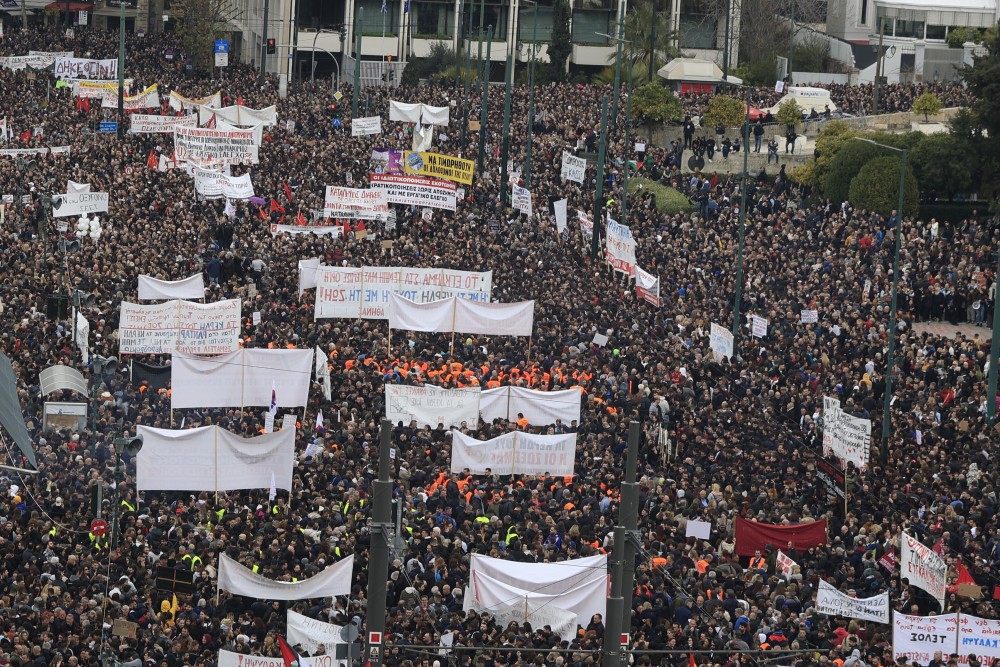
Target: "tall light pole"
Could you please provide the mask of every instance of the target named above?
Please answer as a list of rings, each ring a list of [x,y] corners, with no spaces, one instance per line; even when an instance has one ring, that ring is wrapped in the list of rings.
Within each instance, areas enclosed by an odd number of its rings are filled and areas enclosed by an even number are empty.
[[[269,13],[269,8],[270,0],[264,0],[263,17],[262,42],[261,47],[261,60],[258,80],[261,85],[263,84],[266,72],[267,48]]]
[[[897,148],[859,137],[853,138],[900,154],[900,165],[896,216],[895,243],[893,265],[893,281],[892,285],[888,348],[886,366],[886,386],[884,399],[880,457],[882,465],[886,466],[888,462],[888,442],[891,430],[890,412],[893,387],[893,377],[895,361],[897,318],[897,307],[899,276],[899,262],[903,229],[902,224],[905,189],[905,178],[908,150]],[[991,374],[994,371],[997,341],[995,334],[991,359]],[[996,383],[994,378],[994,397]],[[994,314],[994,322],[998,318]]]
[[[602,99],[602,107],[598,156],[596,180],[596,189],[593,213],[593,228],[591,242],[591,258],[596,262],[599,255],[599,232],[603,219],[603,191],[604,169],[608,129],[608,97],[606,93]]]
[[[533,2],[534,6],[534,22],[532,35],[531,54],[529,66],[529,109],[527,121],[527,132],[526,155],[525,165],[523,175],[526,188],[530,188],[531,165],[532,159],[533,128],[534,112],[534,84],[536,55],[538,47],[537,42],[537,32],[538,2]]]
[[[483,78],[484,76],[482,95],[480,128],[479,139],[478,162],[478,170],[481,175],[484,170],[486,141],[487,137],[488,114],[489,100],[489,76],[491,61],[492,44],[494,32],[492,24],[488,29],[487,37],[489,45],[489,51],[487,59],[483,65]],[[500,185],[504,188],[504,183]]]
[[[628,169],[629,163],[628,158],[629,150],[629,130],[633,73],[633,67],[635,58],[634,55],[629,58],[629,62],[626,106],[625,117],[623,157],[624,159],[624,168],[622,198],[622,224],[628,225],[627,219],[628,215]]]
[[[501,178],[499,203],[501,207],[505,207],[507,202],[508,182],[508,164],[510,145],[510,127],[512,83],[513,55],[509,53],[506,60],[505,79],[505,94],[503,118],[503,134],[501,156]]]
[[[616,52],[614,76],[614,84],[612,108],[612,118],[611,122],[612,126],[617,126],[618,110],[618,104],[621,82],[621,71],[622,49],[624,40],[623,35],[624,6],[620,1],[619,8],[619,16],[614,39],[617,42],[616,47]]]
[[[738,241],[736,278],[734,296],[734,316],[732,328],[733,344],[733,356],[737,354],[740,329],[743,281],[744,256],[747,200],[748,180],[748,165],[749,151],[747,150],[750,133],[750,96],[752,88],[745,85],[746,116],[741,130],[744,156],[743,167],[741,178],[740,210],[738,220]]]
[[[360,84],[360,67],[361,55],[362,35],[364,23],[363,16],[363,7],[358,8],[358,17],[355,29],[355,51],[354,74],[352,97],[352,121],[358,117],[358,111]]]
[[[987,416],[990,426],[994,425],[996,420],[996,406],[998,371],[998,356],[1000,356],[1000,309],[996,302],[996,295],[1000,295],[1000,253],[998,253],[998,264],[994,287],[994,308],[990,360],[988,379]]]
[[[124,139],[124,83],[125,53],[125,4],[123,1],[119,6],[119,17],[120,21],[119,32],[118,79],[118,116],[117,135],[119,139]]]

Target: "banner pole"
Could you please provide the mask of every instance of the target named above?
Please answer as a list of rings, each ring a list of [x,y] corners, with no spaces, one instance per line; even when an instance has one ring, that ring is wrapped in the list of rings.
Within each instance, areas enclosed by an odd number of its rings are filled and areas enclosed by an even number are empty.
[[[451,346],[450,355],[454,357],[454,346],[455,334],[457,315],[457,297],[452,297],[453,315],[451,330],[452,335],[451,340]]]
[[[215,470],[215,504],[218,505],[218,430],[219,426],[216,426],[214,432],[214,448]]]
[[[844,519],[846,522],[849,509],[848,508],[849,491],[848,484],[848,477],[846,468],[845,466],[844,475],[845,480],[844,483]]]

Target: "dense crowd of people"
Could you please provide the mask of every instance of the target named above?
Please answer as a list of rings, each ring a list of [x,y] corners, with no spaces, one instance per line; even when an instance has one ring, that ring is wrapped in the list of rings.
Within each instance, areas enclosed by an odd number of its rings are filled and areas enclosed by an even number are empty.
[[[451,86],[363,90],[363,115],[382,115],[383,135],[351,137],[348,102],[294,83],[280,100],[276,80],[234,62],[217,81],[184,71],[182,52],[169,34],[128,38],[126,72],[138,91],[156,82],[164,104],[171,89],[193,99],[222,90],[223,103],[278,107],[280,123],[265,130],[258,165],[248,166],[257,195],[276,204],[261,211],[247,202],[198,201],[185,171],[151,169],[148,158],[174,154],[169,134],[106,136],[92,130],[110,111],[82,105],[46,71],[0,69],[0,103],[15,147],[71,145],[70,155],[0,158],[0,190],[13,196],[1,229],[0,347],[12,360],[38,461],[37,476],[5,471],[0,480],[8,495],[0,538],[0,664],[94,666],[106,655],[133,667],[215,666],[220,650],[276,657],[287,608],[337,625],[365,625],[372,490],[385,383],[514,384],[545,390],[579,388],[581,423],[542,427],[500,421],[480,425],[477,438],[518,430],[577,432],[576,475],[571,479],[451,475],[449,430],[404,424],[394,427],[393,495],[402,501],[405,547],[390,564],[385,662],[394,665],[586,665],[598,663],[605,619],[593,618],[568,642],[544,628],[500,624],[485,612],[462,611],[472,552],[532,563],[611,552],[629,421],[641,422],[639,541],[631,629],[634,664],[736,666],[780,657],[792,665],[892,665],[889,626],[817,614],[814,605],[819,579],[860,597],[888,590],[893,609],[924,615],[943,611],[932,597],[901,579],[898,565],[883,565],[904,529],[968,569],[984,598],[949,593],[943,609],[999,617],[992,599],[1000,561],[995,434],[986,421],[988,334],[947,339],[913,330],[919,319],[991,321],[997,230],[984,211],[959,225],[881,215],[822,200],[778,174],[749,183],[741,331],[734,359],[716,360],[709,350],[709,326],[732,321],[740,179],[681,175],[676,151],[653,146],[641,157],[621,125],[608,137],[607,214],[632,227],[639,265],[661,278],[661,308],[637,298],[627,279],[593,258],[571,212],[592,210],[596,172],[591,165],[582,185],[560,179],[560,158],[599,129],[601,86],[551,85],[538,89],[530,187],[540,214],[529,220],[505,203],[501,181],[502,105],[491,104],[485,129],[485,164],[454,213],[398,207],[395,230],[371,223],[363,235],[348,226],[343,237],[271,234],[270,223],[316,223],[326,184],[364,187],[372,148],[409,149],[412,128],[387,120],[389,98],[452,107],[452,123],[434,138],[435,152],[476,157],[479,133],[461,131],[462,97]],[[82,312],[91,323],[90,354],[115,356],[120,302],[135,299],[139,274],[174,280],[202,270],[211,278],[205,300],[242,297],[244,347],[320,346],[329,353],[334,396],[327,402],[316,386],[299,420],[294,488],[270,503],[267,489],[227,493],[136,493],[134,460],[117,476],[113,439],[142,425],[178,428],[214,424],[248,436],[262,428],[261,410],[170,410],[169,389],[133,382],[125,360],[109,378],[93,374],[73,345],[69,320],[48,312],[48,297],[78,290],[97,296]],[[532,340],[414,333],[388,338],[383,321],[314,319],[313,292],[299,293],[297,261],[313,256],[328,264],[493,270],[494,301],[537,300]],[[903,234],[891,436],[885,464],[874,447],[869,467],[846,471],[847,503],[821,480],[821,407],[825,395],[882,431],[893,241],[896,228]],[[302,579],[353,553],[356,558],[351,596],[286,604],[216,593],[217,560],[223,552],[270,580]],[[786,525],[823,518],[830,522],[826,545],[788,553],[800,566],[787,581],[776,571],[777,544],[752,565],[732,550],[736,517]],[[64,192],[68,179],[111,194],[102,237],[65,256],[42,196]],[[56,363],[77,366],[94,382],[93,421],[81,430],[42,427],[42,400],[80,400],[71,394],[39,397],[39,371]],[[41,50],[114,58],[117,36],[79,28],[72,39],[42,28],[2,37],[5,56]],[[663,215],[649,191],[633,192],[623,217],[622,169],[637,158],[643,177],[706,195],[703,214]],[[106,488],[104,512],[121,511],[119,546],[89,532],[93,487]],[[509,135],[514,169],[524,164],[528,91],[515,88]],[[153,585],[158,565],[195,572],[195,591],[174,601]],[[544,202],[568,198],[571,228],[559,234]],[[905,109],[920,88],[889,85],[885,104]],[[845,108],[860,99],[859,88],[833,87],[833,99]],[[691,519],[712,522],[710,540],[685,537]],[[751,338],[749,316],[767,318],[767,336]],[[119,618],[138,624],[134,638],[111,633]],[[967,101],[959,89],[937,86],[954,104]],[[820,311],[815,325],[799,321],[803,308]],[[480,117],[476,95],[467,115]],[[8,448],[8,464],[25,465]]]

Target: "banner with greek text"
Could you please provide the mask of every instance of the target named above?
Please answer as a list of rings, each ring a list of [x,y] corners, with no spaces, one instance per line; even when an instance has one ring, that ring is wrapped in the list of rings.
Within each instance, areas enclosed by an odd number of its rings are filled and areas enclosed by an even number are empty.
[[[322,644],[325,654],[334,654],[334,645],[345,643],[340,635],[343,627],[317,620],[292,611],[287,610],[287,641],[292,646],[300,646],[306,653],[315,653]]]
[[[69,57],[59,57],[54,60],[56,78],[65,79],[113,80],[118,78],[118,59],[105,59],[101,60]]]
[[[197,110],[201,107],[205,107],[217,109],[221,106],[221,91],[207,97],[198,99],[194,99],[188,98],[180,94],[175,91],[171,91],[169,98],[169,106],[176,111],[193,110]]]
[[[217,667],[285,667],[286,662],[281,658],[266,657],[220,650],[218,660]],[[332,653],[326,655],[302,658],[303,662],[299,667],[343,667],[348,661],[335,659]]]
[[[926,666],[931,662],[935,653],[939,651],[945,656],[957,652],[958,634],[958,613],[922,617],[893,612],[893,659],[905,658],[907,666],[913,663]]]
[[[660,282],[659,277],[649,273],[642,269],[636,263],[635,268],[635,275],[636,281],[635,286],[637,296],[645,300],[654,306],[659,307],[661,303],[660,298]]]
[[[372,150],[370,157],[370,169],[373,174],[387,174],[400,176],[404,175],[403,162],[403,151],[377,148]]]
[[[865,620],[885,624],[889,624],[889,597],[887,593],[867,598],[853,598],[841,592],[825,581],[820,579],[817,601],[816,611],[823,614]]]
[[[255,194],[250,173],[232,177],[220,172],[194,167],[194,182],[196,192],[207,199],[226,198],[236,200],[248,199]]]
[[[36,155],[62,155],[69,156],[71,152],[71,146],[67,145],[66,146],[50,147],[25,148],[21,149],[0,149],[0,156],[9,157],[14,157]]]
[[[870,459],[871,429],[871,420],[853,416],[841,409],[839,399],[824,397],[823,426],[823,456],[833,455],[845,465],[850,462],[862,470],[866,469]]]
[[[471,160],[429,152],[406,151],[404,154],[403,167],[406,174],[437,177],[468,185],[472,184],[475,162]]]
[[[429,426],[436,429],[440,423],[446,428],[457,427],[465,427],[473,430],[478,429],[480,388],[454,389],[442,389],[431,386],[414,386],[385,384],[386,419],[395,425],[400,422],[406,425],[415,420],[419,427]]]
[[[467,469],[474,475],[492,474],[504,476],[523,475],[544,475],[556,477],[573,476],[577,434],[537,435],[517,430],[488,440],[479,440],[465,435],[459,431],[452,430],[452,473],[460,473]]]
[[[732,333],[727,329],[716,323],[711,323],[710,336],[710,349],[716,354],[718,358],[724,357],[728,359],[732,357],[734,350],[734,339]]]
[[[532,195],[529,190],[515,184],[512,187],[511,202],[514,209],[531,218],[532,212]]]
[[[579,158],[568,152],[563,151],[562,156],[562,163],[561,174],[562,178],[582,184],[585,177],[586,168],[587,164],[585,158]]]
[[[53,208],[52,216],[58,218],[62,217],[81,216],[81,215],[108,211],[109,199],[108,193],[88,192],[90,193],[68,193],[57,196],[63,201],[58,209]]]
[[[113,94],[117,98],[118,85],[117,81],[113,82],[94,80],[73,80],[73,93],[75,97],[84,98],[103,98],[109,94]],[[131,79],[126,79],[124,83],[124,90],[126,95],[130,94],[130,90],[134,81]]]
[[[160,104],[160,100],[158,90],[158,84],[153,84],[134,96],[125,96],[123,99],[124,111],[130,111],[151,108],[159,108]],[[109,109],[117,108],[118,104],[117,96],[117,92],[106,91],[103,97],[102,104],[102,108]]]
[[[316,285],[315,318],[388,319],[390,294],[398,293],[417,303],[430,303],[450,296],[480,302],[489,302],[492,290],[492,271],[474,272],[446,269],[394,267],[365,267],[361,268],[320,266],[316,271]]]
[[[374,116],[372,117],[364,117],[353,119],[351,123],[352,137],[382,134],[381,116]]]
[[[451,211],[456,211],[456,200],[457,184],[451,181],[433,178],[416,176],[401,176],[372,173],[370,177],[370,189],[385,192],[387,203],[411,206],[436,208]]]
[[[941,556],[915,538],[904,532],[901,535],[901,543],[900,574],[901,578],[908,579],[910,584],[930,594],[943,605],[946,591],[947,563]]]
[[[74,52],[55,52],[29,51],[28,55],[22,56],[10,56],[0,58],[0,67],[13,70],[22,70],[26,68],[39,69],[44,69],[53,65],[57,58],[64,57],[72,58]]]
[[[960,656],[958,661],[960,665],[968,664],[968,654],[975,654],[984,665],[992,664],[994,660],[1000,659],[1000,620],[985,619],[961,613],[959,620],[959,631],[958,652]]]
[[[202,304],[181,300],[173,300],[158,304],[136,304],[122,301],[119,329],[120,354],[171,354],[177,351],[189,354],[221,354],[236,351],[239,347],[239,338],[241,326],[241,299],[232,299],[206,304]]]
[[[178,116],[148,115],[140,114],[131,114],[129,133],[165,133],[172,134],[175,127],[196,127],[197,123],[197,119],[194,115]]]
[[[323,213],[325,217],[370,220],[387,220],[389,213],[388,202],[384,191],[373,189],[362,189],[327,185],[326,189]]]
[[[798,564],[779,549],[775,563],[776,571],[781,574],[786,581],[789,581],[794,572],[794,567],[798,565]]]
[[[222,131],[213,129],[180,126],[174,128],[175,151],[174,156],[175,160],[190,162],[197,166],[205,167],[226,164],[255,164],[259,162],[258,151],[253,130]]]
[[[632,235],[630,228],[609,218],[606,227],[606,259],[616,271],[623,273],[631,277],[635,275],[636,253],[636,243]]]

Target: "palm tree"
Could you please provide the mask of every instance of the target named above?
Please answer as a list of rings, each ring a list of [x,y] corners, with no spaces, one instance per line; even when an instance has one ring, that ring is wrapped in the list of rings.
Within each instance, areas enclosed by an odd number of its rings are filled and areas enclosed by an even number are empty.
[[[648,71],[654,72],[671,59],[680,55],[675,46],[677,35],[670,29],[668,8],[664,7],[657,7],[654,26],[654,4],[658,0],[645,0],[631,7],[624,19],[624,43],[622,48],[624,61],[634,58],[635,79],[640,82],[644,74],[649,81]],[[612,54],[608,59],[612,64],[617,54]],[[652,57],[652,69],[648,68]]]

